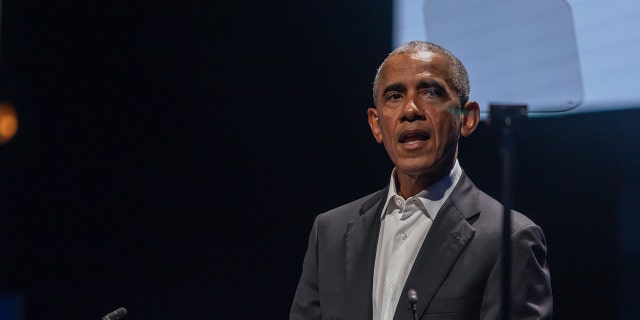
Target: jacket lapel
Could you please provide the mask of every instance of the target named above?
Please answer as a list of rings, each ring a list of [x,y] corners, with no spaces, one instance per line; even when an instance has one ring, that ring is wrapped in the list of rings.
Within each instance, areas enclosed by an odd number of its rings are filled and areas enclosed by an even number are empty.
[[[475,232],[473,228],[466,220],[478,213],[477,205],[478,193],[470,180],[463,173],[458,184],[438,214],[421,247],[400,297],[394,318],[396,320],[412,318],[408,302],[406,302],[407,293],[408,289],[415,289],[418,295],[417,312],[419,316],[423,314],[460,254],[473,236]]]
[[[347,228],[345,236],[345,266],[347,298],[347,303],[346,307],[351,315],[348,319],[371,319],[372,315],[372,294],[373,276],[377,244],[380,227],[380,221],[381,211],[384,205],[384,201],[388,192],[388,188],[385,188],[374,195],[366,202],[362,205],[358,216],[347,223]]]

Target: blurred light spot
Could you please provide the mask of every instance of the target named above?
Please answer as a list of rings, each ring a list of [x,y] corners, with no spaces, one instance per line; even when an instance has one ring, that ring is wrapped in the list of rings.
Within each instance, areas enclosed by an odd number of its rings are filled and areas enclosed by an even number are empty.
[[[0,102],[0,144],[3,144],[9,141],[16,134],[18,127],[18,119],[15,110],[11,104],[4,102]]]

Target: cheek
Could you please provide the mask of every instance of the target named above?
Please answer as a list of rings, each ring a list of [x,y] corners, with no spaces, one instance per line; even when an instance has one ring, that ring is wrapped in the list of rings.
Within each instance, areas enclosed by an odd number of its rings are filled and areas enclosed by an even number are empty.
[[[456,144],[459,131],[459,125],[455,118],[453,118],[449,115],[450,116],[441,116],[439,120],[437,129],[438,133],[438,137],[437,141],[439,145],[439,149],[443,149],[447,148],[447,145]]]
[[[390,138],[393,134],[393,129],[394,131],[393,125],[394,123],[391,117],[383,115],[382,114],[379,118],[378,123],[379,128],[385,139]]]
[[[382,136],[382,142],[387,150],[388,151],[390,152],[394,150],[395,146],[395,139],[394,128],[390,125],[388,121],[382,122],[381,120],[380,128],[380,132]]]

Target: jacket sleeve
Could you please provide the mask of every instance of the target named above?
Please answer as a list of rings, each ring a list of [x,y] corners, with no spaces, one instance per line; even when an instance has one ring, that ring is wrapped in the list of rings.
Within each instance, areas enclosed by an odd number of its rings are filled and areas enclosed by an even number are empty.
[[[553,303],[549,269],[547,263],[547,250],[544,235],[540,227],[535,225],[529,225],[515,231],[511,237],[512,248],[511,295],[511,318],[519,320],[552,319]],[[481,319],[502,319],[502,303],[501,299],[502,283],[502,254],[491,273],[484,291],[481,309]]]
[[[317,230],[318,218],[316,218],[309,236],[308,247],[304,258],[302,271],[295,294],[290,313],[290,320],[313,320],[322,318],[321,313],[319,293],[318,264],[317,243]]]

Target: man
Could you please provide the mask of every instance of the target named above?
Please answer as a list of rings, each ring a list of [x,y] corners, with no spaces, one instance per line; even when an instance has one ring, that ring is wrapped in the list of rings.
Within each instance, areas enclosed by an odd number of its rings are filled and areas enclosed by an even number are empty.
[[[478,189],[465,174],[457,159],[459,137],[468,137],[479,124],[479,105],[474,101],[469,101],[469,83],[466,71],[461,62],[447,50],[433,43],[413,41],[397,48],[383,62],[377,72],[373,87],[375,107],[368,110],[368,121],[376,141],[383,144],[394,166],[388,186],[377,192],[317,216],[312,228],[300,278],[289,319],[337,319],[356,320],[363,319],[386,320],[413,319],[413,312],[407,299],[408,290],[417,292],[416,315],[420,319],[501,319],[502,262],[501,255],[502,205]],[[552,319],[552,299],[549,270],[547,266],[545,239],[541,228],[520,213],[512,212],[512,242],[511,309],[512,319]]]

